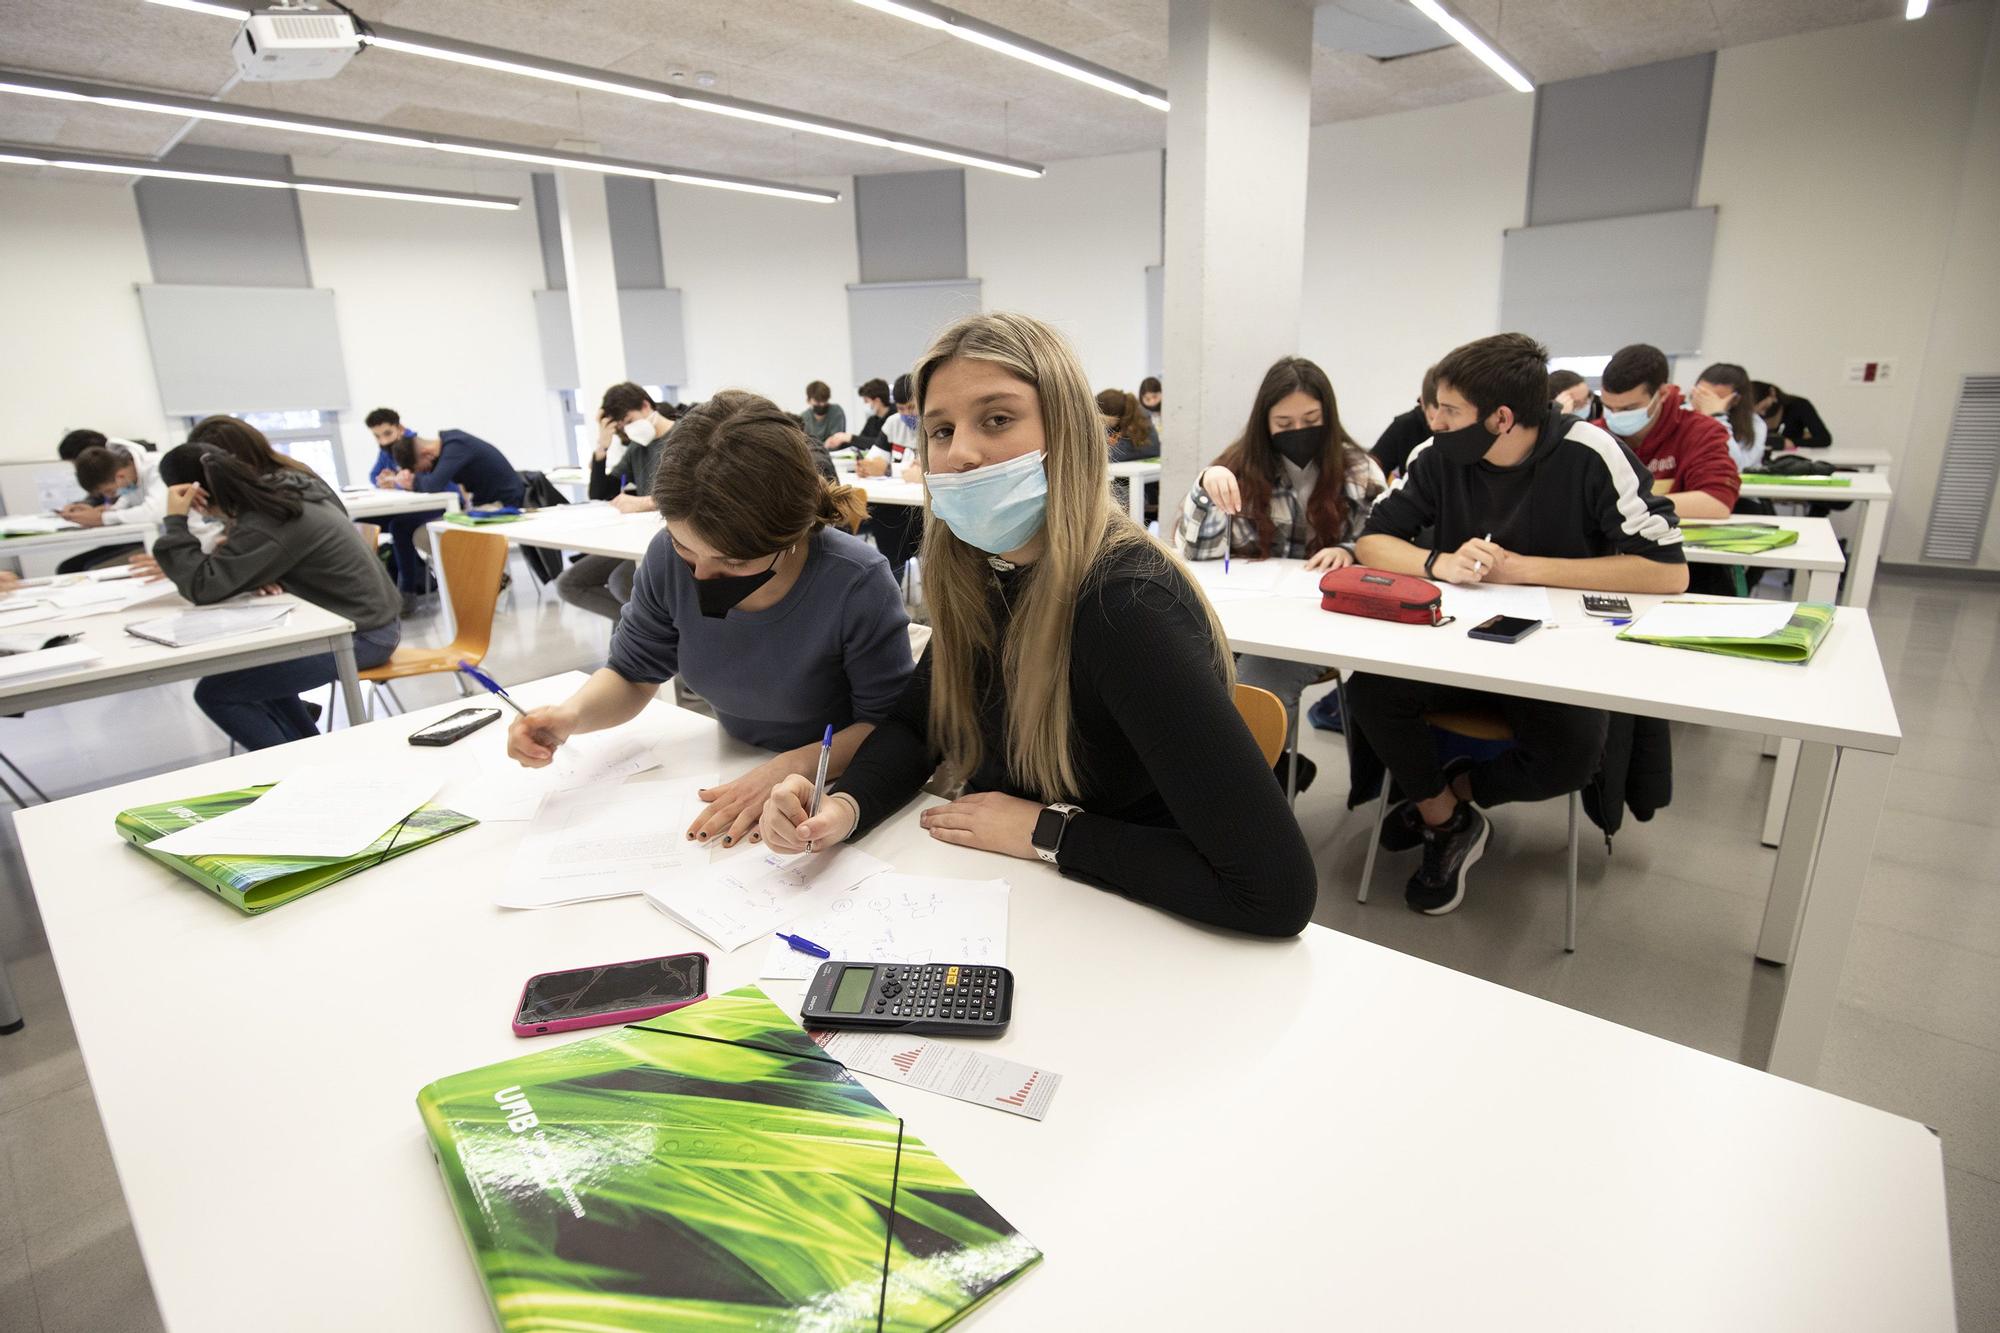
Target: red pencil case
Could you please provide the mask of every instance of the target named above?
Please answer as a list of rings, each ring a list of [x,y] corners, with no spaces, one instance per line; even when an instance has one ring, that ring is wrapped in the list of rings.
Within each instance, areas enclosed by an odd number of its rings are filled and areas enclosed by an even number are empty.
[[[1329,570],[1319,583],[1324,611],[1411,624],[1439,625],[1447,622],[1441,611],[1441,589],[1426,579],[1358,566]]]

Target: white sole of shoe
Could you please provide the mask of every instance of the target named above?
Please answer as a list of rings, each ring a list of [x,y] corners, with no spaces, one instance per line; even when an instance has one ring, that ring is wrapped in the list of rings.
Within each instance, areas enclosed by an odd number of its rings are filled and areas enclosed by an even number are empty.
[[[1467,875],[1472,866],[1481,859],[1492,830],[1491,821],[1481,815],[1482,828],[1472,848],[1460,866],[1455,878],[1453,897],[1447,902],[1436,907],[1423,909],[1423,915],[1445,915],[1457,910],[1464,900]]]

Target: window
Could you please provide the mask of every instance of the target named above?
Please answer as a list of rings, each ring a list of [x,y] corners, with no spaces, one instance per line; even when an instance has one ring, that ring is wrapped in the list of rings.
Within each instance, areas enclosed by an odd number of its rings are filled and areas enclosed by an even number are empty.
[[[302,462],[330,484],[339,487],[346,483],[345,457],[339,443],[339,412],[311,409],[294,409],[231,414],[262,431],[276,451]],[[186,423],[190,430],[200,418],[188,417]]]

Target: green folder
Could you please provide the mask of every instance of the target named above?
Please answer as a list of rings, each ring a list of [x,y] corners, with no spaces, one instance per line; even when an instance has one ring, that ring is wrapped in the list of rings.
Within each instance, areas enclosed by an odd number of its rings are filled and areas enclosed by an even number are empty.
[[[1787,475],[1752,473],[1743,473],[1740,480],[1747,484],[1793,485],[1832,488],[1847,487],[1852,484],[1852,477],[1813,475]]]
[[[1763,553],[1797,543],[1799,533],[1794,530],[1773,525],[1746,523],[1718,523],[1695,525],[1682,524],[1683,545],[1706,550],[1745,555]]]
[[[523,521],[529,515],[523,514],[483,514],[476,512],[453,512],[446,515],[446,522],[464,526],[479,527]]]
[[[662,1016],[438,1080],[417,1094],[418,1109],[498,1324],[507,1333],[811,1330],[815,1333],[912,1332],[949,1327],[1038,1262],[1042,1254],[756,986],[746,986]]]
[[[473,818],[432,804],[420,808],[356,856],[335,860],[313,858],[211,855],[182,856],[156,851],[149,844],[169,834],[250,804],[270,788],[266,785],[125,810],[115,817],[115,831],[136,848],[206,888],[246,914],[259,914],[478,823]]]
[[[1826,603],[1799,603],[1789,623],[1765,638],[1664,638],[1634,634],[1636,625],[1621,632],[1618,638],[1635,642],[1790,664],[1804,664],[1812,658],[1828,633],[1834,618],[1834,606]]]

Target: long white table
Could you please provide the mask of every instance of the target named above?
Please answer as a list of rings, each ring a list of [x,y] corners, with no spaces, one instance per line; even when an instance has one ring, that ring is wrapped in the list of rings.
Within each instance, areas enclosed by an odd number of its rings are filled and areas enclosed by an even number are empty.
[[[1012,881],[1008,962],[1020,986],[1012,1029],[989,1049],[1064,1074],[1047,1120],[1039,1124],[867,1077],[870,1087],[1049,1257],[967,1325],[995,1329],[1683,1329],[1950,1330],[1954,1322],[1940,1145],[1922,1125],[1325,930],[1276,943],[1200,928],[1025,862],[944,845],[921,832],[910,809],[862,843],[905,872]],[[502,762],[499,725],[439,753],[408,748],[405,737],[456,703],[62,801],[18,815],[19,837],[119,1176],[166,1325],[206,1333],[375,1329],[488,1330],[492,1318],[427,1147],[414,1099],[429,1080],[532,1050],[506,1024],[524,978],[540,970],[709,947],[713,992],[754,981],[766,943],[722,955],[639,899],[509,913],[488,900],[525,824],[481,825],[253,920],[117,842],[110,821],[120,808],[273,780],[313,762]],[[675,715],[658,777],[740,769],[759,759],[693,714]],[[766,982],[774,999],[796,1013],[801,983]]]
[[[39,555],[67,556],[99,547],[139,542],[149,547],[159,534],[159,524],[141,522],[91,527],[79,526],[45,534],[0,538],[0,558]]]
[[[1765,552],[1745,555],[1703,549],[1692,545],[1683,546],[1689,563],[1737,565],[1753,568],[1796,571],[1804,574],[1801,600],[1824,602],[1835,601],[1840,575],[1847,563],[1829,519],[1798,516],[1741,516],[1720,520],[1679,520],[1684,531],[1707,526],[1753,524],[1779,527],[1799,534],[1795,543]]]
[[[1463,624],[1434,627],[1404,625],[1322,612],[1315,597],[1218,598],[1216,609],[1233,648],[1240,652],[1799,740],[1801,747],[1756,957],[1787,966],[1785,993],[1766,1068],[1807,1083],[1815,1077],[1901,733],[1866,611],[1843,607],[1811,664],[1801,667],[1618,641],[1617,629],[1583,615],[1575,593],[1551,590],[1558,624],[1513,645],[1470,640]],[[1659,598],[1633,596],[1639,614]],[[1213,581],[1215,561],[1196,575]],[[1302,561],[1269,563],[1295,569]]]
[[[405,514],[439,511],[456,512],[462,508],[458,492],[423,492],[378,487],[344,489],[338,493],[344,508],[358,522],[372,522],[378,519]]]
[[[1780,502],[1814,504],[1851,502],[1861,506],[1859,525],[1842,600],[1845,605],[1860,607],[1867,606],[1886,531],[1889,506],[1894,494],[1885,472],[1859,472],[1843,475],[1850,485],[1830,487],[1777,482],[1744,482],[1741,496]]]
[[[1816,459],[1839,469],[1865,472],[1889,469],[1896,458],[1890,450],[1877,446],[1836,445],[1823,448],[1811,448],[1785,452],[1797,453],[1801,457]]]

